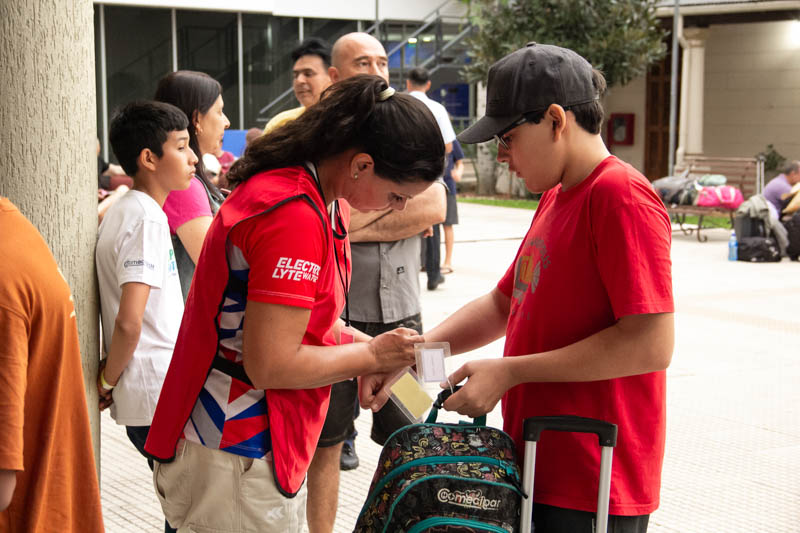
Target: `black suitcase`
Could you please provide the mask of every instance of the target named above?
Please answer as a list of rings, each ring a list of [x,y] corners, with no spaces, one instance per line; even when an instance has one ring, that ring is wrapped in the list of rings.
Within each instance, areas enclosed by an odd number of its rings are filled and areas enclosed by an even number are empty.
[[[763,219],[746,216],[736,216],[734,219],[734,229],[736,233],[737,239],[741,239],[745,237],[768,237]]]
[[[774,239],[765,237],[745,237],[738,240],[737,260],[747,262],[777,262],[781,261],[781,253],[779,248]]]

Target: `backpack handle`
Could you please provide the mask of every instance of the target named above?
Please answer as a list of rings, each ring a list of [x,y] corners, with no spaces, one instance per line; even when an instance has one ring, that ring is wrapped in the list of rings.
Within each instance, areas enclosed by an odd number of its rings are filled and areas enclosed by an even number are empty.
[[[456,385],[452,390],[446,389],[440,392],[433,404],[425,423],[436,423],[439,409],[443,408],[443,403],[454,393],[461,389],[461,385]],[[472,425],[482,426],[486,426],[486,414],[473,419]]]

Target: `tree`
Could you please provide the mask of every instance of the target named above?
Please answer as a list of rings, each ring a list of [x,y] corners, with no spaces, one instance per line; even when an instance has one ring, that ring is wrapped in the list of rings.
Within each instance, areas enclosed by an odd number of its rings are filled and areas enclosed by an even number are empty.
[[[532,41],[544,44],[553,44],[572,49],[584,57],[596,68],[603,72],[609,86],[622,85],[646,73],[649,66],[664,57],[667,48],[664,42],[666,33],[660,26],[655,13],[655,0],[463,0],[469,4],[469,20],[477,28],[468,42],[468,51],[471,61],[463,70],[467,81],[485,83],[491,64]]]

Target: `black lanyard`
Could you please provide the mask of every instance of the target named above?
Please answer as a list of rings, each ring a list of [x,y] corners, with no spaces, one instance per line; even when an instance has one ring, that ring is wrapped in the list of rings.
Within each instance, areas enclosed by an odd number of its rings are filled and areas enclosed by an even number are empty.
[[[350,326],[349,311],[349,283],[350,285],[347,251],[346,243],[343,242],[343,255],[345,270],[343,275],[340,265],[336,243],[332,243],[334,249],[334,253],[339,280],[344,292],[345,300],[345,326]],[[331,212],[331,227],[333,238],[342,242],[347,236],[347,229],[344,225],[338,201],[338,199],[333,201],[333,208]],[[306,163],[305,167],[308,172],[313,178],[324,204],[327,205],[322,187],[316,172],[316,167],[311,163]]]

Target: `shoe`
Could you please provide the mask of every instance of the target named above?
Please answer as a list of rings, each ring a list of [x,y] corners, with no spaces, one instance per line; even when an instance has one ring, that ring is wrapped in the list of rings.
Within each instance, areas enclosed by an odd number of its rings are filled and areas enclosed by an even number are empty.
[[[449,266],[442,266],[440,270],[441,274],[449,274],[453,273],[453,268]]]
[[[439,285],[445,282],[445,278],[440,273],[439,277],[432,280],[428,280],[427,285],[427,289],[431,291],[436,289]]]
[[[340,459],[340,470],[345,471],[356,469],[359,465],[359,459],[355,451],[353,443],[345,442],[342,448]]]

